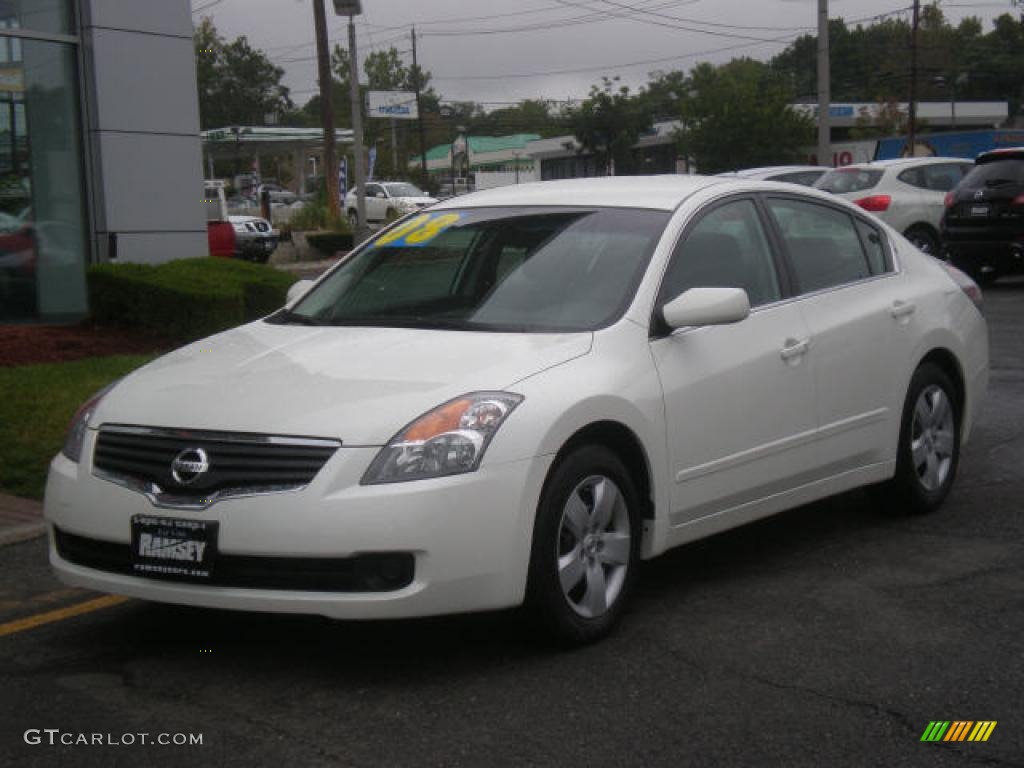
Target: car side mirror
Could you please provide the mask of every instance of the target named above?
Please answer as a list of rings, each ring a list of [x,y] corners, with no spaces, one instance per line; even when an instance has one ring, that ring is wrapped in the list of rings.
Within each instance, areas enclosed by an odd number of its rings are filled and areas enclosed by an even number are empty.
[[[662,317],[669,328],[674,330],[683,327],[731,324],[742,321],[749,316],[750,310],[749,299],[745,290],[738,288],[706,287],[697,287],[689,289],[664,305],[661,310]]]
[[[314,284],[313,280],[304,279],[296,282],[289,287],[286,298],[286,305],[291,306],[304,296],[311,288]]]

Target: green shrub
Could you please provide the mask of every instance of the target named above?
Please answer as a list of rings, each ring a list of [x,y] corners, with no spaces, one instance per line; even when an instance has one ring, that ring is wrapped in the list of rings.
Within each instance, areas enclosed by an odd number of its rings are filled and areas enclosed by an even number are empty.
[[[131,264],[94,266],[88,272],[88,284],[92,317],[97,324],[128,327],[181,341],[191,341],[266,315],[284,305],[288,287],[297,279],[270,267],[225,259],[201,258],[175,261],[156,266]]]
[[[309,245],[328,257],[333,257],[336,252],[341,251],[350,251],[353,247],[353,235],[349,232],[320,232],[307,235],[306,240]]]

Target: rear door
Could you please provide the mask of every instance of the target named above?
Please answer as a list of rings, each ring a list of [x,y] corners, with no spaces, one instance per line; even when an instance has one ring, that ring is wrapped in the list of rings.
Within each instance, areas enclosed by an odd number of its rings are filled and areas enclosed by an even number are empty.
[[[926,223],[938,232],[944,208],[945,195],[956,187],[970,167],[967,163],[947,162],[949,163],[930,163],[906,169],[898,174],[897,179],[906,186],[901,201],[905,200],[909,210],[899,223],[893,222],[901,231],[920,222]]]
[[[811,367],[815,379],[818,449],[815,460],[828,476],[891,459],[895,449],[889,438],[893,421],[900,419],[905,385],[903,373],[914,346],[913,318],[917,308],[907,280],[894,269],[892,255],[882,230],[866,217],[827,203],[774,195],[764,201],[784,249],[799,297],[797,303],[809,328],[812,341]]]

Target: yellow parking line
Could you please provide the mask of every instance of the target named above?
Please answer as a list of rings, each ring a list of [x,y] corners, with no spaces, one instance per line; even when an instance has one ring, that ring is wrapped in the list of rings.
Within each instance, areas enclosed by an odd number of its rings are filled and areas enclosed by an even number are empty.
[[[16,620],[0,625],[0,637],[17,633],[38,627],[118,605],[127,602],[130,598],[114,595],[105,596],[59,609]]]

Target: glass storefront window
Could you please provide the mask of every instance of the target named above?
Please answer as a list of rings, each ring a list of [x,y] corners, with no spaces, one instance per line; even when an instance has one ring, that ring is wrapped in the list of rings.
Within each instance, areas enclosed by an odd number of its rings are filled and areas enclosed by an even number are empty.
[[[0,0],[0,29],[5,28],[22,29],[51,34],[74,34],[70,0]]]
[[[76,49],[71,44],[5,36],[2,31],[28,21],[56,20],[65,3],[54,0],[11,2],[0,1],[0,13],[14,14],[0,20],[0,321],[64,320],[82,316],[86,311],[85,269],[87,249],[85,231]]]

